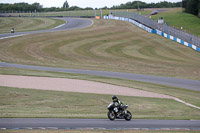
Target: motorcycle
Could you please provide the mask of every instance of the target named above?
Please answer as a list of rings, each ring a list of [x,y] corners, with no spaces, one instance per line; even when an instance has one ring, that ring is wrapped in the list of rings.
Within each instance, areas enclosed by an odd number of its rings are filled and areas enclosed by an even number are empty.
[[[11,30],[11,33],[14,33],[15,31],[13,27]]]
[[[108,118],[113,121],[113,120],[118,119],[124,119],[128,121],[130,121],[132,119],[132,115],[131,112],[130,112],[127,110],[125,110],[129,107],[128,106],[127,104],[123,106],[122,105],[122,109],[120,112],[118,109],[114,104],[112,101],[108,106],[107,109],[109,110],[107,114]]]

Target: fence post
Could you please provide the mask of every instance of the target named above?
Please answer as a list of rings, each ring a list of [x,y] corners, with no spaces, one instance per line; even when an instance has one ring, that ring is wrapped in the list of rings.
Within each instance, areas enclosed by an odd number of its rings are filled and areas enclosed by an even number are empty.
[[[100,8],[100,16],[102,20],[102,10]]]
[[[96,19],[96,8],[95,10],[95,15],[94,15]]]
[[[164,23],[161,25],[155,21],[149,18],[147,18],[143,16],[136,13],[132,13],[124,11],[125,12],[116,11],[112,11],[113,15],[120,17],[126,17],[131,18],[137,22],[145,25],[148,27],[149,27],[153,29],[158,29],[164,33],[166,33],[166,34],[174,36],[176,38],[181,39],[177,41],[179,41],[182,40],[186,42],[191,43],[199,47],[200,47],[200,37],[189,33],[186,31],[182,30],[182,27],[180,31],[180,29],[176,29],[176,28],[172,26],[168,26],[168,25]],[[102,18],[102,12],[100,9],[101,15]],[[111,15],[111,10],[110,13]],[[172,39],[171,37],[170,39]],[[183,43],[182,41],[181,43]],[[168,37],[169,39],[169,36]]]

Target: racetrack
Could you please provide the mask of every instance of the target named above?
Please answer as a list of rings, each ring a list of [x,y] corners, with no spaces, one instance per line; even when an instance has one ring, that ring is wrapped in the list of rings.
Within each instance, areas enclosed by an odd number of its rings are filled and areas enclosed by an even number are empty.
[[[106,119],[94,119],[90,120],[84,119],[85,120],[77,119],[21,119],[0,119],[0,128],[28,128],[26,127],[34,128],[42,127],[49,128],[47,127],[63,128],[67,129],[68,128],[95,128],[110,128],[108,129],[117,128],[146,128],[150,129],[165,128],[176,128],[199,129],[200,121],[171,121],[165,120],[167,121],[159,120],[133,120],[129,122],[118,120],[113,122]],[[54,71],[72,73],[76,73],[94,75],[102,76],[107,77],[111,77],[134,80],[166,85],[195,90],[199,91],[200,81],[194,80],[190,80],[171,78],[164,77],[158,76],[152,76],[135,74],[123,73],[112,72],[98,71],[84,70],[72,69],[68,69],[48,67],[41,67],[37,66],[25,65],[6,63],[1,62],[1,67],[11,67],[18,68],[31,69],[49,71]],[[66,19],[68,23],[62,26],[55,29],[39,31],[31,32],[26,32],[11,34],[0,34],[1,38],[5,38],[10,37],[14,35],[21,36],[19,35],[30,34],[35,33],[50,32],[58,30],[69,30],[86,27],[92,24],[92,21],[88,20],[80,19]],[[82,26],[82,22],[85,23]]]
[[[149,130],[147,129],[159,130],[166,129],[170,130],[174,129],[185,130],[200,130],[200,121],[198,120],[144,120],[134,119],[130,121],[120,120],[111,121],[107,119],[53,119],[45,118],[47,119],[41,118],[31,118],[27,119],[19,118],[1,118],[0,121],[0,129],[138,129],[144,129]]]
[[[52,29],[44,30],[36,31],[20,32],[12,33],[8,33],[0,34],[0,39],[3,39],[13,37],[21,36],[29,34],[37,33],[50,32],[65,30],[71,30],[85,28],[93,24],[93,21],[88,19],[81,19],[73,18],[75,19],[71,18],[59,18],[57,19],[61,19],[65,21],[66,21],[66,23]]]
[[[59,68],[45,67],[26,65],[15,64],[0,62],[0,66],[3,67],[11,67],[27,69],[51,71],[74,73],[93,75],[108,77],[133,80],[152,83],[182,88],[200,91],[200,81],[198,80],[193,80],[174,78],[170,77],[156,76],[141,74],[134,74],[134,71],[130,73],[129,73],[125,71],[127,73],[119,72],[113,72],[103,71],[91,70],[71,69]],[[12,34],[10,33],[4,34],[0,34],[0,39],[7,38],[15,36],[21,36],[23,35],[36,33],[51,32],[63,30],[67,30],[80,29],[88,27],[93,24],[93,21],[88,19],[66,18],[59,18],[66,21],[66,24],[64,24],[58,27],[52,29],[46,30],[37,31],[25,32],[16,33]],[[182,68],[183,70],[182,71],[180,67],[174,66],[173,69],[176,67],[176,72],[181,71],[178,73],[183,73],[187,71],[188,70],[192,70],[191,72],[194,76],[198,74],[198,70],[190,66],[188,67]],[[76,51],[78,54],[72,56],[77,58],[73,59],[74,60],[81,58],[82,57],[75,57],[80,55],[85,58],[83,61],[93,60],[100,63],[104,64],[106,62],[102,62],[98,57],[98,60],[94,59],[86,59],[89,58],[88,57],[79,53],[81,51]],[[160,67],[164,70],[160,70],[156,69],[154,73],[160,72],[169,71],[172,71],[171,64],[165,64],[167,65]],[[132,69],[133,68],[139,71],[142,66],[140,63],[140,68],[135,68],[133,67],[137,66],[137,62],[133,62],[133,64],[129,63],[129,64],[125,66],[128,67],[124,70],[128,69]],[[40,53],[35,53],[34,56],[35,58],[35,54],[39,55],[37,56],[36,56],[39,60],[42,59],[42,62],[48,62],[49,60],[43,60],[43,58],[50,58],[50,61],[54,59],[45,55],[45,57],[40,56],[41,51]],[[66,56],[61,58],[67,59],[62,61],[62,62],[71,64],[75,61],[70,61],[66,60],[71,56]],[[158,68],[159,65],[157,61],[156,64],[153,64],[154,67],[149,67],[150,69]],[[31,50],[31,57],[32,55],[33,57],[32,52],[37,51],[39,50],[30,48],[25,48]],[[3,53],[4,51],[8,51],[9,50],[4,50],[2,51],[2,57],[4,56],[9,57],[10,55],[5,55],[8,53]],[[64,53],[68,53],[72,55],[69,50],[73,51],[74,50],[69,48],[68,47],[69,51],[64,51]],[[128,58],[127,62],[130,62],[135,61],[132,58]],[[87,50],[91,51],[93,51],[88,48],[87,49],[83,49],[86,54],[88,53]],[[90,66],[93,65],[97,65],[95,64],[89,64],[85,63],[85,64],[81,63],[81,64]],[[147,71],[148,67],[147,66],[145,66],[143,71]],[[14,57],[11,56],[10,58],[14,59],[17,55],[15,53]],[[61,59],[57,57],[55,61],[59,61]],[[194,66],[195,66],[197,61],[193,61]],[[101,51],[105,55],[111,53],[104,53],[104,51]],[[121,59],[119,66],[123,64]],[[169,65],[170,69],[164,67],[168,65]],[[55,53],[56,56],[60,55],[60,53]],[[153,61],[155,55],[152,55],[152,59]],[[132,53],[137,53],[137,51],[132,51]],[[27,54],[26,53],[23,57],[23,58],[27,56]],[[110,68],[116,67],[116,63],[115,65]],[[17,49],[21,49],[20,45]],[[110,57],[109,58],[105,58],[105,60],[109,59],[110,60]],[[174,64],[178,64],[177,60]],[[25,46],[21,46],[23,47],[27,47],[26,43]],[[65,67],[69,64],[64,64]],[[20,54],[23,52],[21,51],[18,53]],[[30,45],[34,47],[34,44]],[[96,55],[92,56],[96,58]],[[124,60],[127,58],[121,58]],[[150,65],[150,63],[146,64],[146,65]],[[183,66],[187,66],[184,63]],[[100,67],[103,67],[107,65],[104,65]],[[39,43],[44,43],[42,42],[36,42]],[[120,58],[119,54],[117,57]],[[106,64],[109,66],[111,64]],[[156,61],[158,59],[156,58],[155,58]],[[170,73],[174,73],[172,72],[167,72]],[[60,45],[56,43],[58,46]],[[6,47],[9,45],[5,45]],[[121,49],[123,50],[123,46]],[[124,54],[126,53],[122,53],[122,55]],[[174,53],[170,53],[171,55]],[[181,57],[183,56],[185,55],[181,55]],[[16,59],[17,61],[20,59]],[[109,60],[109,62],[107,63],[111,63]],[[190,64],[189,62],[186,64]],[[97,53],[100,51],[95,52]],[[115,53],[114,56],[116,57]],[[29,60],[29,57],[28,59],[25,60]],[[77,37],[79,37],[78,34]],[[1,48],[4,49],[4,47]],[[191,61],[191,59],[188,60]],[[165,61],[168,62],[168,60]],[[99,24],[98,27],[100,26]],[[63,39],[65,38],[60,38]],[[10,49],[12,48],[7,48]],[[165,52],[167,51],[162,51]],[[74,66],[75,68],[75,63]]]
[[[91,27],[81,29],[55,32],[50,32],[34,34],[7,39],[0,40],[0,59],[2,62],[6,62],[29,65],[42,66],[46,66],[60,68],[80,69],[89,70],[107,71],[127,73],[132,73],[148,75],[153,75],[169,77],[173,77],[187,79],[199,80],[200,68],[200,54],[186,47],[179,45],[172,41],[162,37],[148,33],[127,22],[110,20],[97,20],[93,19],[94,23]],[[88,21],[92,23],[89,19]]]
[[[0,66],[2,67],[6,67],[19,68],[36,70],[51,71],[57,72],[74,73],[83,74],[100,76],[107,77],[118,78],[123,79],[127,79],[131,80],[147,82],[152,83],[164,85],[171,86],[188,89],[199,91],[200,91],[199,85],[200,87],[200,81],[196,80],[182,79],[180,79],[169,77],[156,76],[137,74],[126,73],[114,72],[103,71],[87,70],[69,69],[62,68],[44,67],[38,66],[24,65],[8,63],[0,62]]]

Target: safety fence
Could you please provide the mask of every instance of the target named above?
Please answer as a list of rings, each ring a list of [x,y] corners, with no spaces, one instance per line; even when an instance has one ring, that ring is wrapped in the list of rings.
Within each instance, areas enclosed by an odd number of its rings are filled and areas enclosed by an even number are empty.
[[[50,12],[45,12],[29,11],[17,11],[19,12],[15,11],[3,12],[0,11],[0,17],[84,17],[95,18],[93,17],[98,16],[102,17],[102,10],[78,10],[76,11],[66,11]]]
[[[200,47],[200,37],[194,35],[182,30],[177,29],[168,25],[165,23],[161,24],[156,21],[144,16],[138,14],[133,12],[127,12],[117,11],[113,11],[110,13],[114,16],[122,17],[127,18],[133,19],[134,20],[152,29],[158,30],[163,32],[167,34],[175,37],[187,42],[196,46]]]
[[[189,47],[199,52],[200,52],[200,44],[199,45],[197,44],[192,43],[188,41],[183,40],[183,39],[176,34],[178,36],[174,36],[170,34],[166,33],[165,32],[160,30],[158,26],[159,26],[157,22],[155,21],[151,19],[150,21],[147,17],[147,19],[145,19],[146,17],[143,19],[143,23],[145,20],[147,23],[150,22],[151,24],[147,25],[149,26],[143,24],[138,21],[138,18],[137,21],[132,18],[128,18],[128,16],[124,17],[115,16],[111,15],[107,16],[104,16],[104,19],[112,19],[126,21],[131,23],[143,29],[148,32],[162,36],[172,40],[181,44]],[[148,25],[152,25],[153,26],[150,26]],[[127,14],[129,14],[128,12]],[[130,14],[132,14],[131,12]],[[157,25],[155,24],[157,23]],[[157,28],[155,27],[157,26]],[[200,39],[199,42],[200,43]],[[155,22],[152,22],[153,21]]]

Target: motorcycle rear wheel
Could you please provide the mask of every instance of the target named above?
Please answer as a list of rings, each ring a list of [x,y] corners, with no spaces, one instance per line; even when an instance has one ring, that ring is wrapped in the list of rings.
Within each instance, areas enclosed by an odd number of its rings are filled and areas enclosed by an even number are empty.
[[[113,121],[114,120],[116,119],[116,116],[114,112],[113,111],[109,111],[107,114],[108,118]]]
[[[124,120],[130,121],[132,119],[132,115],[131,112],[127,111],[127,112],[124,118],[126,119]]]

